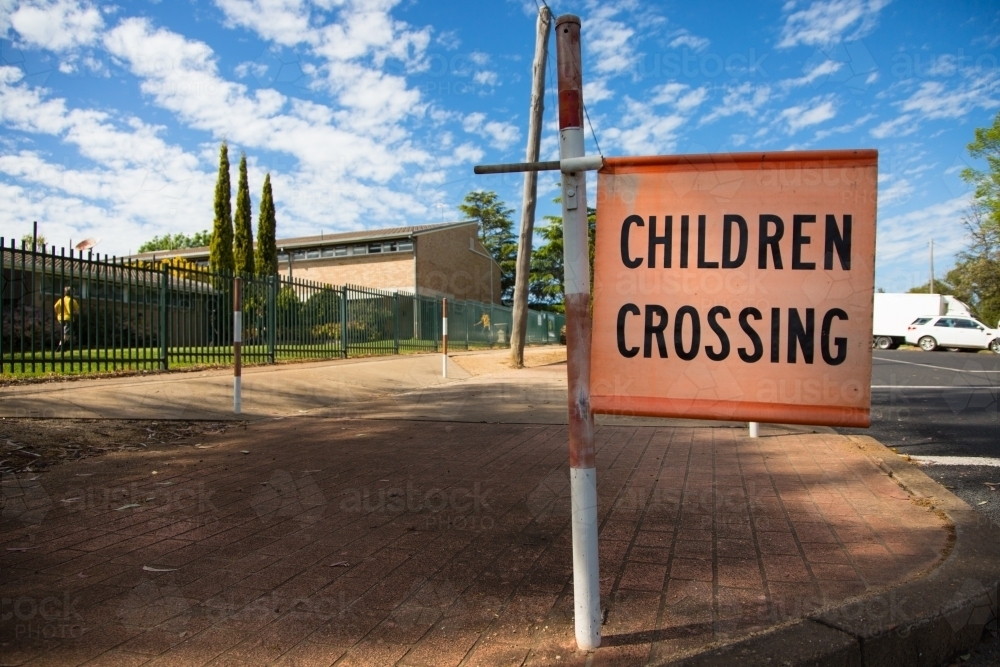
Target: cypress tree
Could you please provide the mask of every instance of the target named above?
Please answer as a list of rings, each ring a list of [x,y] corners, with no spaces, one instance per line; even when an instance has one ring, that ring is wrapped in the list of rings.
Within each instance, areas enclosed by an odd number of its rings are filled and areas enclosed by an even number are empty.
[[[236,272],[250,277],[254,272],[254,263],[251,203],[248,183],[246,157],[242,153],[239,168],[239,177],[234,220],[234,236],[233,247]]]
[[[210,246],[210,266],[213,271],[234,271],[235,265],[233,250],[233,226],[231,212],[231,192],[230,171],[227,142],[223,141],[220,150],[220,161],[215,194],[214,209],[215,215]]]
[[[256,273],[261,276],[276,275],[278,271],[277,256],[275,211],[269,174],[267,174],[264,182],[259,214],[257,243],[255,249]]]

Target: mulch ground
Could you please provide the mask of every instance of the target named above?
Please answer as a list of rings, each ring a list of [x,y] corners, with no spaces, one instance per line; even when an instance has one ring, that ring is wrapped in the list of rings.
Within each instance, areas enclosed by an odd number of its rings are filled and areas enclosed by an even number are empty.
[[[53,466],[72,461],[79,461],[113,452],[138,452],[166,446],[191,445],[202,437],[221,434],[232,428],[246,428],[244,422],[114,420],[48,419],[18,419],[0,418],[0,473],[20,473],[43,472]]]

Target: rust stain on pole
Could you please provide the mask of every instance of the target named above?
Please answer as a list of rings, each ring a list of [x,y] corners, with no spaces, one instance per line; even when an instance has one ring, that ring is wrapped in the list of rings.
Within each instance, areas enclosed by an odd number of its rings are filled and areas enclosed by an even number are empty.
[[[595,468],[594,423],[590,408],[590,364],[591,334],[589,262],[586,205],[585,197],[570,211],[564,211],[564,242],[566,283],[565,288],[569,405],[570,461],[573,468]],[[559,114],[563,159],[584,156],[581,132],[564,132],[575,130],[582,131],[582,73],[581,69],[580,18],[566,14],[556,19],[556,44],[558,64]],[[563,175],[564,189],[584,193],[585,179],[582,173]]]
[[[570,464],[572,468],[592,468],[596,467],[594,436],[594,420],[591,412],[590,399],[590,361],[591,337],[590,298],[588,293],[566,295],[567,348],[568,364]]]
[[[242,279],[237,277],[234,281],[234,312],[237,316],[233,319],[235,324],[234,331],[234,377],[241,377],[241,367],[242,321]]]

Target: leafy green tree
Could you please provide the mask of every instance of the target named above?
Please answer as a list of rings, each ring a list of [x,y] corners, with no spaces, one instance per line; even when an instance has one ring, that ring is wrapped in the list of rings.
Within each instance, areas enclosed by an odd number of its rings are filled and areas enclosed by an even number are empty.
[[[255,255],[255,266],[257,275],[264,276],[274,275],[278,274],[276,235],[276,229],[275,210],[270,178],[268,173],[265,178],[260,206]]]
[[[517,238],[513,230],[513,222],[511,216],[513,209],[508,208],[494,191],[472,191],[465,196],[464,203],[457,207],[466,216],[479,222],[480,232],[480,240],[489,253],[499,264],[501,271],[501,302],[510,304],[512,298],[515,281],[517,242]]]
[[[974,198],[979,209],[976,215],[986,223],[1000,227],[1000,112],[997,113],[991,127],[977,128],[974,133],[975,139],[966,146],[973,159],[985,159],[987,163],[987,170],[980,170],[970,167],[963,170],[961,177],[975,188]]]
[[[234,245],[233,249],[236,271],[242,274],[250,276],[254,274],[254,264],[251,205],[248,182],[246,156],[242,153],[239,168],[239,175],[234,222]]]
[[[214,271],[235,271],[235,261],[233,251],[233,225],[231,211],[231,193],[230,168],[227,143],[223,141],[220,150],[220,161],[215,192],[214,210],[215,214],[210,249],[209,265]]]
[[[166,234],[162,236],[155,236],[150,240],[145,242],[139,247],[138,252],[148,252],[164,250],[170,250],[208,246],[211,242],[211,235],[208,230],[204,230],[189,236],[182,233],[170,234]]]
[[[992,327],[1000,327],[1000,225],[995,217],[991,217],[987,207],[974,203],[964,222],[970,242],[966,248],[958,254],[955,268],[948,273],[947,279],[954,284],[956,296],[970,305],[982,321]]]
[[[535,308],[550,308],[559,312],[564,312],[564,276],[563,220],[561,216],[544,216],[545,224],[537,230],[544,242],[532,253],[531,278],[529,286],[529,299]],[[589,253],[591,280],[591,293],[593,293],[594,242],[596,230],[596,208],[588,207],[588,217]],[[560,203],[562,198],[555,198],[555,202]]]
[[[963,170],[961,177],[974,187],[973,202],[963,222],[970,242],[958,256],[955,268],[948,274],[956,288],[956,292],[967,294],[969,304],[984,323],[994,326],[1000,325],[1000,235],[1000,112],[994,118],[992,126],[975,129],[974,140],[966,146],[971,156],[976,159],[985,159],[987,166],[985,170],[970,168]]]
[[[39,249],[46,245],[47,241],[46,237],[40,234],[36,238],[31,234],[26,234],[21,239],[23,247],[26,249],[34,250]]]

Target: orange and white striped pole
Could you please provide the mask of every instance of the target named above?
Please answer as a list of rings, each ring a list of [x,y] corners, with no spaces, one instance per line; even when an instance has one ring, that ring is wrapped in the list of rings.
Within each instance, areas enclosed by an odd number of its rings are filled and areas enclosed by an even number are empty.
[[[443,352],[442,359],[442,377],[447,378],[448,350],[448,303],[447,298],[442,298],[442,348]]]
[[[234,291],[233,302],[234,306],[233,323],[234,378],[234,414],[241,414],[241,357],[242,335],[242,280],[239,276],[234,281]]]
[[[562,201],[564,256],[564,277],[568,372],[569,431],[575,636],[580,650],[596,649],[601,643],[601,625],[594,418],[590,406],[591,329],[589,243],[585,170],[568,172],[562,169]],[[581,20],[575,15],[562,15],[556,21],[556,40],[561,161],[584,157],[582,60],[580,39]]]

